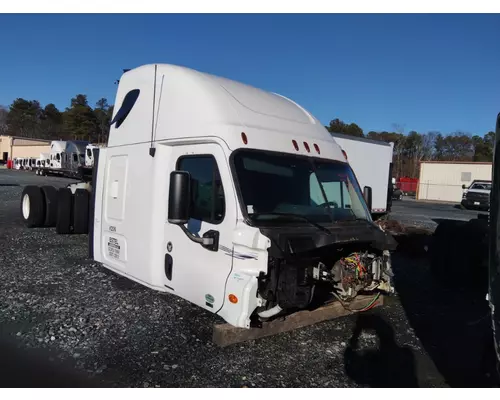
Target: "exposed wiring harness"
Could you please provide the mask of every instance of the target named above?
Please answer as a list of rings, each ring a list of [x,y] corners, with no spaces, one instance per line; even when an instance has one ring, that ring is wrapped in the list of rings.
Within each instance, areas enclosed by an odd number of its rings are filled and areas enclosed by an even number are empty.
[[[332,294],[339,300],[339,301],[345,310],[352,312],[362,312],[367,311],[374,307],[376,303],[380,296],[380,293],[377,293],[374,297],[366,306],[359,309],[352,309],[347,306],[339,296],[335,293]]]
[[[340,260],[341,265],[345,268],[349,270],[354,270],[356,273],[356,278],[363,278],[364,274],[368,273],[367,272],[366,268],[364,266],[361,261],[361,256],[357,253],[356,253],[351,254],[351,255]]]

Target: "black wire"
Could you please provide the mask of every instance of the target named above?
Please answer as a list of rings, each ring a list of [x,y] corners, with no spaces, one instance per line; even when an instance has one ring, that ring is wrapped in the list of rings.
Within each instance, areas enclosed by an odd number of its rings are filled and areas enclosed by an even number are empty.
[[[151,142],[150,146],[152,149],[153,145],[154,135],[154,131],[155,109],[155,105],[156,87],[157,69],[157,65],[155,64],[154,84],[153,91],[153,100],[152,115]]]

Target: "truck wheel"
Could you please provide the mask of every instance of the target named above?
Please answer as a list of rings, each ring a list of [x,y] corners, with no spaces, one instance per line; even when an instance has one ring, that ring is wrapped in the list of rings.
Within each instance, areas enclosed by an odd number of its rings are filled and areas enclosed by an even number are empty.
[[[25,223],[28,228],[44,226],[43,225],[45,218],[45,211],[44,196],[39,186],[30,185],[25,187],[22,193],[21,202],[21,214]]]
[[[58,189],[57,208],[56,232],[59,234],[67,234],[71,233],[72,207],[72,194],[70,189],[64,188]]]
[[[84,234],[88,233],[89,199],[89,192],[84,189],[76,189],[75,193],[73,209],[73,232],[76,234]]]
[[[57,210],[58,212],[57,203],[58,197],[56,188],[52,186],[42,186],[41,189],[44,195],[45,203],[45,217],[44,226],[49,227],[55,227],[57,219]]]

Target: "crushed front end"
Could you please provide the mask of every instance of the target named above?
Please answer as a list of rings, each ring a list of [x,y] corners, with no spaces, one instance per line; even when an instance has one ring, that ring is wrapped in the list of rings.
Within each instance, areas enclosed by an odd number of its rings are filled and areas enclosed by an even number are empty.
[[[269,251],[268,273],[259,275],[258,295],[263,299],[263,306],[256,310],[254,321],[258,323],[305,309],[313,309],[335,301],[340,301],[346,307],[359,294],[373,293],[374,299],[379,293],[394,294],[393,275],[391,264],[391,252],[397,246],[393,237],[371,223],[366,222],[331,229],[331,234],[312,232],[307,235],[304,228],[302,234],[266,230],[264,234],[274,236],[271,241],[273,243]]]

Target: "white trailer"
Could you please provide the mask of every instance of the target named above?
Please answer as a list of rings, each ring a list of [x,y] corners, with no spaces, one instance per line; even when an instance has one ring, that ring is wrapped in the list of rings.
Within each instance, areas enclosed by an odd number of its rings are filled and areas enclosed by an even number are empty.
[[[361,293],[371,293],[373,305],[380,293],[393,293],[390,251],[397,247],[394,238],[375,224],[370,216],[371,188],[361,189],[339,146],[325,128],[314,116],[290,99],[230,80],[173,65],[155,64],[129,70],[120,78],[107,148],[92,150],[95,156],[92,183],[58,190],[56,228],[59,233],[89,233],[89,256],[116,273],[157,291],[171,293],[218,315],[234,327],[259,327],[265,321],[337,299],[346,307]],[[44,206],[52,196],[36,186],[26,186],[21,197],[22,215],[27,226],[44,225]]]
[[[332,133],[333,137],[345,153],[346,158],[353,170],[358,180],[361,187],[369,185],[372,189],[372,206],[371,213],[374,218],[378,218],[390,212],[392,204],[392,193],[393,189],[392,180],[393,151],[394,143],[388,143],[380,141],[337,133]]]

